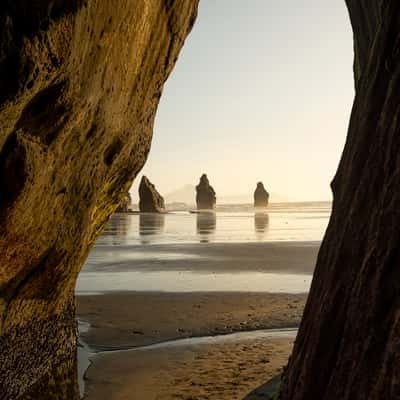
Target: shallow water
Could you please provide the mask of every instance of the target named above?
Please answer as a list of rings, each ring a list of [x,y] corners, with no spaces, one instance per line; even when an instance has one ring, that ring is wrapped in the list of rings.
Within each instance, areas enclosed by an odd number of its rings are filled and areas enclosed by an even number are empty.
[[[85,373],[90,365],[90,361],[89,359],[92,353],[86,344],[83,343],[81,339],[78,345],[77,352],[77,357],[78,363],[77,367],[78,383],[80,395],[81,399],[84,395],[85,387],[84,377]],[[85,321],[78,320],[78,329],[80,334],[88,332],[90,328],[90,324]]]
[[[202,345],[219,344],[229,343],[233,342],[250,341],[259,339],[272,338],[276,339],[281,338],[295,338],[299,329],[293,328],[284,328],[282,329],[272,329],[247,331],[209,336],[205,336],[185,338],[170,340],[149,345],[134,347],[130,349],[112,350],[96,353],[99,354],[113,354],[122,352],[141,351],[155,350],[160,349]]]
[[[297,293],[309,291],[313,268],[320,241],[326,228],[330,213],[331,203],[289,203],[271,205],[267,211],[255,212],[252,207],[236,205],[219,207],[216,212],[204,212],[197,214],[186,212],[162,214],[114,214],[104,231],[97,241],[78,279],[77,293],[81,294],[117,290],[186,292],[195,291],[226,291],[283,292]]]
[[[317,241],[321,240],[327,225],[331,210],[331,202],[310,202],[308,203],[280,203],[272,204],[265,210],[256,211],[248,205],[240,205],[220,206],[215,213],[209,212],[194,214],[187,212],[173,212],[166,214],[116,214],[112,217],[103,233],[97,242],[95,246],[110,245],[133,245],[137,244],[148,245],[152,244],[195,243],[206,243],[211,242],[226,243],[230,242],[291,241]]]
[[[77,290],[78,295],[87,291],[92,293],[96,291],[102,292],[113,291],[156,291],[179,292],[228,291],[241,292],[264,292],[287,293],[308,293],[311,282],[311,275],[293,274],[264,273],[254,272],[248,273],[244,272],[236,273],[203,273],[188,271],[163,271],[151,272],[129,271],[127,272],[90,272],[82,275],[78,281]]]

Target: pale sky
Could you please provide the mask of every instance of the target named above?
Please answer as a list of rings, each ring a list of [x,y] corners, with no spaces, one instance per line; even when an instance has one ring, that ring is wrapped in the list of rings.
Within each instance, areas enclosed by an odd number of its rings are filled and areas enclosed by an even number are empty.
[[[263,181],[268,191],[287,196],[290,200],[331,200],[329,184],[335,173],[344,144],[354,92],[352,69],[353,57],[352,33],[344,0],[247,0],[201,0],[197,22],[186,42],[174,70],[165,86],[157,114],[151,151],[147,162],[131,190],[136,201],[137,186],[142,174],[147,175],[160,191],[164,195],[186,184],[197,184],[200,174],[206,173],[219,196],[252,194],[257,181]]]

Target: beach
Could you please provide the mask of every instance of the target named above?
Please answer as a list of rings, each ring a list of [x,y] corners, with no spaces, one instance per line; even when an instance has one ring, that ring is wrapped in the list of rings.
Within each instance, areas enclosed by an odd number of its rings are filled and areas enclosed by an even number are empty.
[[[77,318],[90,322],[91,328],[80,337],[93,351],[92,363],[85,376],[86,399],[213,399],[241,399],[252,390],[279,373],[289,355],[295,334],[295,328],[299,323],[307,294],[227,293],[125,293],[84,296],[77,297]],[[193,337],[209,339],[199,343],[179,340]],[[166,343],[166,347],[142,348],[155,343]],[[267,331],[271,331],[269,337],[257,338]],[[230,334],[241,331],[244,336]],[[215,342],[210,338],[220,338]],[[140,350],[126,351],[135,348]]]
[[[134,355],[128,353],[99,356],[89,370],[87,376],[88,387],[86,399],[128,400],[179,399],[191,400],[215,399],[224,400],[247,399],[252,391],[263,384],[265,380],[275,376],[280,373],[286,362],[292,346],[292,339],[264,339],[244,341],[232,344],[225,344],[194,346],[188,346],[178,349],[169,348],[143,351],[137,351]]]
[[[220,212],[203,220],[197,215],[183,213],[160,215],[114,215],[91,253],[79,277],[76,290],[77,317],[80,331],[78,356],[80,388],[85,399],[136,399],[157,400],[170,399],[199,400],[206,399],[233,400],[267,399],[272,386],[264,384],[279,376],[287,362],[303,312],[322,235],[329,213],[328,207],[315,206],[297,207],[277,207],[262,217],[243,209]]]

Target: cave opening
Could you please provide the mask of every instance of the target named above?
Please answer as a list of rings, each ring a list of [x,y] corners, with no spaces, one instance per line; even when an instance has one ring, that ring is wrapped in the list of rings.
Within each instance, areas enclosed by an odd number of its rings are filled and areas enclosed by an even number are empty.
[[[144,171],[164,193],[201,176],[199,186],[208,192],[208,205],[229,196],[232,189],[249,194],[263,180],[273,199],[266,214],[236,212],[249,230],[236,229],[232,213],[217,208],[210,213],[186,212],[178,230],[170,224],[170,215],[130,215],[135,224],[122,224],[113,215],[103,235],[97,237],[147,159],[152,137],[154,119],[162,89],[196,18],[197,0],[118,0],[114,2],[80,1],[70,8],[63,1],[19,2],[1,7],[0,70],[8,73],[0,95],[0,179],[5,187],[0,197],[0,397],[5,399],[78,398],[76,363],[76,315],[82,338],[91,343],[90,351],[122,350],[171,339],[173,345],[186,336],[227,333],[246,335],[248,329],[264,327],[271,336],[273,312],[264,308],[275,303],[279,326],[298,326],[306,297],[297,276],[309,287],[317,252],[318,258],[309,297],[291,357],[280,386],[281,400],[325,399],[399,399],[397,380],[398,300],[399,227],[398,214],[400,175],[398,120],[398,20],[400,5],[395,1],[346,1],[354,34],[355,86],[351,78],[352,51],[350,27],[344,5],[305,0],[295,5],[286,0],[278,4],[202,1],[199,21],[168,84],[156,122],[153,149]],[[333,212],[320,250],[319,245],[325,226],[305,239],[298,221],[321,225],[321,215],[290,210],[273,206],[279,194],[287,193],[289,200],[330,199],[329,185],[343,144],[354,86],[356,91],[345,147],[332,187],[334,192]],[[253,347],[240,343],[241,374],[275,369],[269,347],[259,340]],[[112,364],[106,378],[92,365],[87,374],[93,398],[110,397],[116,364]],[[175,368],[171,388],[186,393],[202,387],[202,381],[184,379]],[[242,316],[200,331],[197,324],[226,313],[227,304]],[[280,293],[249,293],[263,282],[260,272],[276,285],[294,283]],[[204,284],[204,294],[181,280],[190,265],[204,272],[191,281],[193,286]],[[135,284],[155,290],[155,280],[166,290],[143,294],[149,302],[139,305]],[[127,392],[131,394],[132,373],[145,371],[125,359]],[[221,347],[206,354],[210,357],[233,353],[206,336],[198,340]],[[275,349],[285,364],[289,347]],[[211,282],[219,292],[225,283],[231,289],[221,294],[210,290]],[[164,371],[169,368],[157,356],[156,363]],[[238,388],[235,371],[229,387]],[[183,307],[191,318],[182,324]],[[212,362],[213,372],[227,365]],[[294,329],[278,333],[294,338]],[[133,262],[138,271],[126,271]],[[83,378],[82,365],[78,364],[79,378]],[[183,359],[184,372],[192,370]],[[265,306],[255,308],[255,298]],[[148,190],[152,182],[142,179]],[[322,219],[329,220],[330,207]],[[197,366],[204,368],[201,354]],[[164,328],[153,327],[163,320]],[[156,196],[158,208],[164,201]],[[94,244],[83,270],[79,272]],[[257,362],[244,356],[257,356]],[[153,383],[151,389],[164,389]],[[289,237],[294,243],[283,243]]]
[[[295,6],[288,1],[273,5],[258,1],[243,5],[224,1],[214,4],[207,2],[200,3],[198,19],[175,68],[166,84],[156,117],[152,147],[148,160],[130,190],[132,204],[139,204],[140,176],[150,176],[169,205],[194,207],[194,183],[203,171],[207,172],[217,192],[217,205],[225,202],[250,203],[253,187],[258,179],[263,179],[272,193],[271,203],[327,201],[329,206],[313,205],[316,214],[306,214],[309,220],[323,214],[317,225],[296,226],[302,234],[291,236],[292,240],[304,239],[304,229],[314,230],[306,239],[321,241],[330,215],[330,183],[336,170],[344,143],[354,94],[352,33],[345,3],[327,5],[313,0],[306,0]],[[158,254],[168,268],[173,269],[188,262],[182,242],[210,244],[226,241],[243,240],[244,234],[259,242],[281,240],[283,229],[272,208],[270,214],[252,214],[247,225],[219,217],[212,213],[198,215],[186,220],[167,214],[142,214],[135,216],[114,215],[99,241],[99,245],[120,246],[121,254],[103,258],[104,264],[110,266],[117,258],[137,265],[136,255],[126,252],[129,246],[141,245],[137,251],[144,251],[147,264],[152,264],[147,246],[153,246],[167,253],[168,261]],[[172,291],[193,289],[202,290],[210,284],[198,276],[193,286],[184,281],[182,272],[166,274],[160,271],[153,274],[122,275],[118,288],[125,291],[133,288]],[[304,281],[308,290],[317,252],[305,255],[309,267],[302,266],[308,275]],[[261,276],[246,276],[254,291],[266,286]],[[77,291],[89,290],[84,270]],[[89,289],[105,290],[107,286],[98,280]],[[241,291],[244,287],[230,277],[230,287]],[[184,253],[180,255],[167,248],[171,245]],[[93,256],[102,255],[101,250],[95,247]],[[220,274],[219,289],[226,287]],[[277,222],[280,232],[274,230]]]

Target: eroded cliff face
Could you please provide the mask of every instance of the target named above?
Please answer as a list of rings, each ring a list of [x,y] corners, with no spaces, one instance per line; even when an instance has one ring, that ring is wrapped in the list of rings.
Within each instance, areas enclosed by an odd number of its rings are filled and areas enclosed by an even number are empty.
[[[400,157],[400,2],[396,0],[347,0],[354,33],[355,49],[355,72],[356,92],[346,145],[338,170],[332,184],[334,199],[332,216],[319,254],[311,290],[294,350],[283,379],[281,400],[376,400],[400,398],[400,355],[399,350],[400,322]]]
[[[77,275],[95,239],[110,215],[114,211],[145,161],[150,145],[155,113],[164,83],[195,20],[198,0],[118,0],[108,1],[86,0],[1,1],[0,11],[0,187],[0,399],[73,399],[77,394],[75,382],[75,334],[73,293]]]

